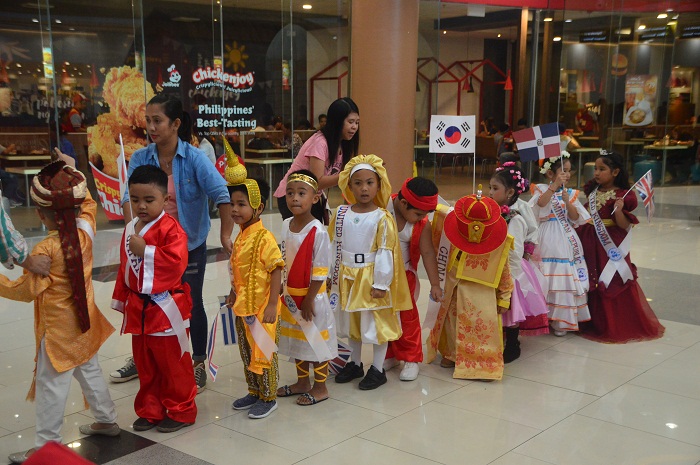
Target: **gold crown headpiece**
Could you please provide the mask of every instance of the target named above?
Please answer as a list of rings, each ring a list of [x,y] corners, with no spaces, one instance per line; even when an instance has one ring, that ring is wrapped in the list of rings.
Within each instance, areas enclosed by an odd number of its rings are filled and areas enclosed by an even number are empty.
[[[302,173],[294,173],[289,175],[287,183],[294,182],[301,182],[305,183],[314,189],[314,192],[318,191],[318,183],[312,177]]]
[[[224,175],[229,186],[239,185],[244,184],[248,193],[249,203],[253,209],[257,209],[262,202],[260,190],[257,182],[252,179],[247,179],[247,169],[238,162],[238,157],[235,153],[225,137],[223,137],[223,141],[225,149],[227,164]]]

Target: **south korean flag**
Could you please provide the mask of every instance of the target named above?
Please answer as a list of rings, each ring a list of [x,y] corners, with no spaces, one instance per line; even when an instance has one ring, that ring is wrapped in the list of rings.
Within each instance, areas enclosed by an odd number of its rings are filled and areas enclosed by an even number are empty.
[[[475,127],[475,115],[463,116],[433,115],[431,116],[429,149],[431,153],[474,153],[476,132]]]

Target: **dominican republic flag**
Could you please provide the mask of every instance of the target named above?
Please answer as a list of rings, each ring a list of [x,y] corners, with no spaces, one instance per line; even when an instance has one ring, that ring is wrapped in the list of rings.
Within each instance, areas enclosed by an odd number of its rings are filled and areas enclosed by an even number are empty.
[[[343,369],[350,357],[352,353],[352,349],[340,341],[338,341],[338,356],[334,359],[329,361],[329,371],[332,375],[336,375]]]
[[[475,139],[476,135],[475,126],[475,115],[463,116],[433,115],[431,116],[429,149],[431,153],[475,153]]]
[[[652,178],[652,171],[649,170],[639,179],[635,185],[635,187],[640,196],[643,201],[647,216],[649,223],[654,214],[654,199],[653,201],[654,194]]]
[[[561,156],[561,149],[558,125],[556,122],[524,129],[519,131],[513,132],[513,137],[516,143],[518,149],[518,153],[521,161],[532,161]]]

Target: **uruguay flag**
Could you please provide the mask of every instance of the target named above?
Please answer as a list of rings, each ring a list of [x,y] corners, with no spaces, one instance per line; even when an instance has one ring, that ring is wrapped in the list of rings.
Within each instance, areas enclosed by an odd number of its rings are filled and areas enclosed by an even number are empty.
[[[558,125],[556,122],[524,129],[513,133],[513,137],[516,143],[518,149],[518,153],[521,161],[532,161],[561,156],[561,149]]]

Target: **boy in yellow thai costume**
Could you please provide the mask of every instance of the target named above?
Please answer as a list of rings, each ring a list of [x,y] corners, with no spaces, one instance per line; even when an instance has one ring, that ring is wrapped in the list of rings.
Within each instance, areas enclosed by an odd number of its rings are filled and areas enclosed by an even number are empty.
[[[383,366],[389,341],[398,340],[402,333],[397,312],[412,309],[411,296],[406,277],[394,217],[385,209],[390,198],[391,190],[382,159],[374,155],[360,155],[350,160],[340,174],[338,184],[349,204],[338,208],[329,226],[329,233],[333,241],[332,250],[335,258],[331,272],[331,290],[330,301],[336,316],[338,336],[348,337],[352,352],[351,359],[335,378],[337,383],[345,383],[364,376],[361,354],[362,343],[374,344],[373,363],[359,386],[362,390],[376,389],[387,381]]]
[[[442,356],[441,367],[454,367],[453,378],[468,379],[501,380],[503,372],[503,354],[500,314],[508,311],[513,284],[508,264],[509,253],[514,239],[507,234],[507,225],[500,213],[500,208],[494,200],[483,196],[480,189],[477,194],[464,197],[458,200],[454,208],[444,219],[443,232],[452,245],[450,252],[444,290],[444,300],[437,316],[437,320],[429,336],[427,351],[427,363],[434,361],[438,349]]]
[[[236,314],[235,326],[248,389],[247,395],[233,402],[233,408],[237,410],[250,410],[248,416],[253,419],[264,418],[277,409],[276,397],[278,372],[277,343],[279,336],[278,318],[281,308],[280,297],[282,269],[284,264],[276,239],[262,224],[260,217],[265,207],[269,188],[265,182],[246,178],[247,172],[238,162],[237,157],[227,155],[228,163],[225,173],[231,198],[231,218],[241,229],[234,243],[230,261],[232,290],[226,302]]]
[[[88,435],[97,434],[115,436],[121,432],[116,423],[116,412],[98,361],[97,351],[114,330],[95,304],[92,282],[93,242],[95,231],[96,202],[90,197],[84,175],[61,160],[44,167],[33,180],[30,194],[35,203],[42,222],[49,231],[46,237],[33,248],[32,255],[46,255],[52,260],[49,277],[26,272],[14,282],[0,274],[0,296],[14,300],[28,302],[34,300],[36,356],[35,378],[26,399],[33,401],[36,395],[36,429],[35,448],[25,452],[10,454],[11,463],[22,463],[37,449],[50,441],[61,442],[60,432],[72,377],[77,379],[96,419],[96,423],[80,426],[80,433]]]

